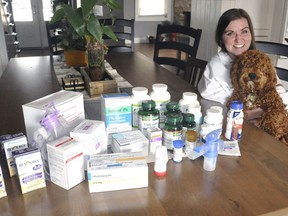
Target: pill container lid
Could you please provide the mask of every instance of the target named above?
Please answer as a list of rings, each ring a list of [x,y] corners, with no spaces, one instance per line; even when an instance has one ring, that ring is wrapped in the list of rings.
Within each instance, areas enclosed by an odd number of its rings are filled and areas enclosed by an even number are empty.
[[[145,109],[149,109],[157,107],[156,106],[156,104],[154,100],[145,100],[143,101],[142,102],[142,108]]]
[[[186,122],[193,122],[195,118],[194,114],[190,113],[183,113],[183,120]]]
[[[146,95],[148,93],[148,89],[144,87],[133,87],[132,90],[133,95]]]
[[[166,122],[169,124],[175,124],[181,122],[181,120],[182,118],[180,114],[174,113],[170,113],[167,115]]]
[[[173,143],[174,148],[182,148],[184,145],[184,141],[182,140],[174,140]]]
[[[197,100],[197,94],[192,92],[184,92],[182,95],[182,97],[184,100],[195,101]]]
[[[152,89],[155,91],[166,91],[168,88],[169,87],[165,84],[159,83],[154,84],[152,85]]]
[[[232,101],[230,104],[230,108],[236,110],[242,110],[243,108],[243,103],[240,101]]]
[[[178,110],[179,109],[179,105],[178,102],[172,101],[166,104],[166,109],[169,110]]]

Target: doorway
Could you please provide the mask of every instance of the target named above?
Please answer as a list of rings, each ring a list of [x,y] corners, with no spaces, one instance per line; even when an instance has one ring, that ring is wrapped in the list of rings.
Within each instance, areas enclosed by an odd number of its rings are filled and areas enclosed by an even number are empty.
[[[12,3],[13,15],[16,28],[17,36],[19,43],[19,48],[23,49],[28,48],[41,48],[48,47],[47,37],[45,25],[45,21],[49,21],[52,14],[52,7],[51,0],[41,0],[43,1],[35,0],[13,0]]]

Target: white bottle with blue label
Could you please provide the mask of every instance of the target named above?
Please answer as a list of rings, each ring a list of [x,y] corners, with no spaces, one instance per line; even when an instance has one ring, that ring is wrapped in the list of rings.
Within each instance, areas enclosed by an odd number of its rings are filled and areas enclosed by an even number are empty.
[[[243,121],[244,114],[243,113],[243,103],[240,101],[232,101],[230,105],[230,109],[227,114],[227,122],[226,126],[225,137],[230,140],[239,140],[241,137]]]

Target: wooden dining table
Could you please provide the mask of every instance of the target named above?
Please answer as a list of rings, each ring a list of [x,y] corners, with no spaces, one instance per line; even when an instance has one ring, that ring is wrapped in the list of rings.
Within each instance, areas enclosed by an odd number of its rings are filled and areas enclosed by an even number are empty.
[[[136,216],[146,215],[157,216],[165,215],[226,216],[245,216],[258,215],[278,210],[288,206],[288,147],[248,122],[244,122],[242,136],[239,142],[241,156],[218,156],[215,171],[204,171],[203,166],[203,157],[193,160],[185,157],[181,163],[175,163],[170,159],[167,164],[167,175],[159,178],[153,173],[154,163],[148,163],[148,172],[149,180],[148,187],[135,189],[95,193],[89,193],[87,179],[68,191],[48,181],[45,187],[22,195],[17,176],[9,177],[5,156],[1,151],[1,166],[3,171],[7,196],[0,199],[0,216],[7,216],[49,216],[75,215],[79,216],[94,215]],[[22,132],[25,133],[25,127],[21,105],[60,90],[53,68],[53,59],[45,55],[45,57],[27,57],[11,59],[6,70],[0,80],[0,135]],[[179,77],[156,64],[152,60],[138,52],[128,53],[109,54],[106,59],[119,74],[134,86],[144,86],[150,90],[153,83],[159,82],[167,84],[172,100],[179,100],[184,91],[196,91],[193,87]]]

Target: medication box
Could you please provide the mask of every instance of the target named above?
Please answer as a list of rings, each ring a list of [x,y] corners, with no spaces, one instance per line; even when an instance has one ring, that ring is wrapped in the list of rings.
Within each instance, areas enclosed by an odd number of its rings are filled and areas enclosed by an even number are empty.
[[[157,147],[162,145],[162,138],[163,134],[161,129],[157,127],[153,127],[151,128],[147,128],[148,137],[149,141],[149,153],[155,154],[156,149]]]
[[[136,188],[148,187],[148,168],[147,163],[144,157],[141,153],[117,153],[119,154],[114,154],[98,155],[89,160],[88,159],[87,170],[89,191],[90,193],[97,192],[111,191]]]
[[[84,169],[83,146],[83,144],[79,142],[68,136],[63,137],[58,139],[47,144],[48,157],[50,172],[50,177],[52,182],[61,187],[67,190],[75,186],[81,182],[85,180]]]
[[[18,150],[24,149],[28,147],[27,139],[25,135],[22,133],[16,133],[18,134],[6,135],[8,136],[3,136],[1,140],[2,147],[4,148],[5,153],[10,176],[12,176],[16,175],[16,167],[13,158],[12,152]]]
[[[88,155],[101,154],[107,153],[107,146],[108,140],[106,131],[105,124],[103,121],[91,120],[85,120],[81,123],[70,132],[70,136],[84,145],[83,149],[84,157],[84,165],[86,171],[87,159]]]
[[[148,151],[149,143],[148,139],[143,135],[141,131],[137,130],[132,130],[134,131],[128,131],[120,133],[112,134],[112,146],[111,148],[114,153],[125,152],[142,152],[144,156],[148,156]]]
[[[102,94],[101,97],[101,118],[105,123],[107,131],[108,134],[115,133],[132,130],[132,118],[131,97],[126,93],[114,93],[109,94]]]
[[[17,173],[18,175],[21,188],[22,194],[38,189],[46,187],[45,177],[44,174],[40,151],[36,148],[25,148],[27,149],[19,150],[13,153],[14,160],[17,168]]]
[[[53,102],[57,110],[62,117],[69,123],[69,127],[75,127],[85,119],[84,106],[83,97],[82,93],[77,92],[67,91],[61,90],[61,91],[54,93],[44,97],[23,105],[22,106],[26,131],[28,142],[32,144],[33,140],[33,135],[36,130],[41,126],[40,121],[45,113],[47,108],[51,102]]]
[[[0,167],[0,198],[7,196],[7,195],[5,187],[4,179],[1,166]]]

